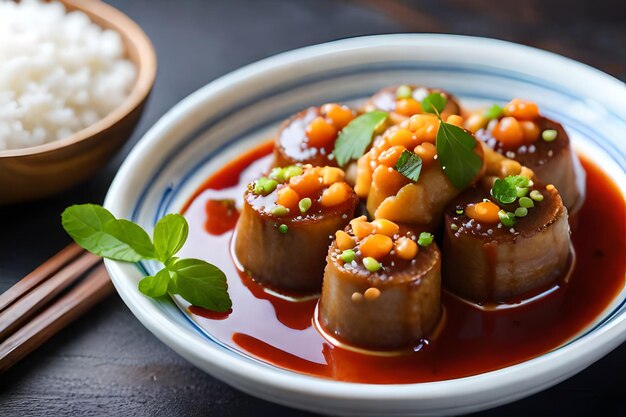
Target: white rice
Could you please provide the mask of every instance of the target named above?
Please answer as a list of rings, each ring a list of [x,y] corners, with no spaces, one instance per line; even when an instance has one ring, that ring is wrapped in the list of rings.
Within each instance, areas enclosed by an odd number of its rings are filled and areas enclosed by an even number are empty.
[[[136,76],[136,70],[133,64],[124,58],[124,49],[119,32],[98,27],[82,12],[67,13],[63,5],[58,2],[43,3],[37,0],[23,0],[19,3],[5,0],[0,0],[0,151],[35,146],[64,138],[92,124],[105,116],[122,103],[129,94]]]

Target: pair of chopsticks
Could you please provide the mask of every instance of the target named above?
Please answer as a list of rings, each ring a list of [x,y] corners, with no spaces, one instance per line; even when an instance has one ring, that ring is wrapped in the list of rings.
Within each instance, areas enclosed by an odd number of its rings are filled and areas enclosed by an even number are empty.
[[[55,334],[113,292],[113,287],[100,257],[87,252],[73,242],[33,271],[0,296],[0,373],[4,372]]]

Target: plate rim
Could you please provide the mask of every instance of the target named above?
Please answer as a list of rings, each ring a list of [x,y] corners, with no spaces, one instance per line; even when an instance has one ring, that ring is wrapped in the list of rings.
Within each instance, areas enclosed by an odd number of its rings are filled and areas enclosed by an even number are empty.
[[[163,342],[201,368],[250,392],[244,381],[260,384],[265,388],[274,388],[285,392],[317,397],[371,402],[380,400],[435,401],[450,397],[470,397],[485,391],[494,380],[499,381],[498,390],[529,382],[537,375],[554,373],[561,368],[569,372],[560,372],[549,383],[530,388],[518,397],[529,395],[578,372],[626,340],[626,314],[622,313],[609,323],[563,348],[505,368],[463,378],[433,382],[405,384],[368,384],[328,380],[292,372],[280,372],[227,354],[220,348],[192,338],[189,331],[175,326],[166,330],[155,314],[153,301],[126,289],[123,285],[128,266],[109,260],[104,260],[116,289],[126,304],[144,325]],[[621,88],[622,98],[626,103],[626,89],[621,81],[590,66],[553,53],[522,45],[494,39],[455,35],[407,34],[393,34],[350,38],[302,48],[282,53],[248,65],[219,78],[194,92],[174,106],[145,134],[126,159],[115,178],[105,200],[105,206],[115,212],[124,207],[124,199],[132,198],[125,188],[131,188],[126,180],[138,163],[142,154],[180,122],[183,115],[199,105],[201,101],[242,79],[269,68],[283,66],[303,58],[311,58],[328,53],[363,48],[373,41],[391,44],[410,42],[414,45],[423,42],[465,42],[517,49],[522,52],[555,59],[562,64],[583,70],[609,85]],[[209,348],[213,357],[201,358],[198,353]],[[225,375],[236,375],[239,379],[239,385]],[[513,393],[501,401],[506,403]]]

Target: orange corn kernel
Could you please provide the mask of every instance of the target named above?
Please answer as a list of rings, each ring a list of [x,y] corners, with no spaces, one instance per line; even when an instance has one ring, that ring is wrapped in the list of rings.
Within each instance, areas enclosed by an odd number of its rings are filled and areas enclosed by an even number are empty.
[[[301,197],[311,196],[322,189],[324,186],[322,178],[313,170],[309,171],[306,171],[301,175],[290,178],[289,183],[290,187]]]
[[[409,123],[409,130],[413,132],[418,142],[428,141],[427,142],[435,143],[438,128],[440,123],[437,117],[431,114],[420,114],[410,118]]]
[[[396,255],[402,259],[406,260],[410,260],[414,258],[417,254],[419,249],[417,243],[411,239],[407,237],[401,237],[396,241],[395,246],[395,251]]]
[[[459,127],[463,127],[464,121],[464,120],[462,116],[453,114],[453,115],[448,116],[447,120],[446,121],[447,123],[452,124]]]
[[[327,104],[322,107],[322,112],[327,118],[331,120],[334,126],[338,130],[340,130],[347,125],[350,121],[354,119],[354,114],[352,110],[345,106],[337,104],[331,103],[332,104]]]
[[[515,149],[524,144],[524,133],[517,119],[509,116],[501,119],[493,129],[492,134],[496,140],[502,143],[504,147],[511,149]]]
[[[372,181],[381,191],[388,195],[395,195],[399,189],[411,181],[394,169],[380,164],[375,170],[373,174]]]
[[[468,217],[480,222],[489,223],[496,223],[500,221],[498,213],[500,209],[497,205],[490,201],[486,202],[483,202],[468,206],[465,211]]]
[[[382,234],[387,236],[392,237],[399,232],[399,226],[395,223],[391,221],[384,219],[377,219],[371,222],[374,227],[376,233]]]
[[[323,191],[321,199],[321,204],[325,207],[332,207],[340,204],[348,200],[352,191],[348,184],[344,182],[339,182],[333,184],[328,188]]]
[[[341,230],[340,230],[335,233],[337,247],[341,250],[346,250],[353,249],[356,244],[355,239],[347,233]]]
[[[375,232],[375,226],[365,220],[365,217],[361,217],[353,220],[350,223],[354,234],[357,239],[360,240],[366,237]]]
[[[488,123],[488,119],[479,113],[472,113],[467,119],[464,124],[465,128],[472,132],[476,132],[480,129],[485,127]]]
[[[328,186],[334,183],[339,182],[344,180],[345,174],[343,170],[339,168],[333,167],[322,167],[319,172],[322,177],[324,185]]]
[[[391,146],[403,146],[406,148],[412,148],[415,143],[415,139],[414,135],[411,131],[404,129],[397,129],[390,133],[387,137],[387,143]]]
[[[290,209],[294,209],[297,207],[300,200],[300,196],[289,186],[285,186],[280,189],[277,193],[278,197],[277,198],[276,204],[281,205]]]
[[[312,147],[322,148],[330,145],[335,139],[337,135],[337,129],[331,124],[321,117],[317,117],[307,126],[306,131],[307,137],[309,138],[308,145]]]
[[[524,142],[528,144],[532,143],[538,140],[540,134],[540,130],[537,124],[531,121],[526,120],[519,122],[523,132],[524,136]]]
[[[504,107],[503,112],[506,116],[511,116],[521,120],[533,120],[539,116],[539,110],[537,104],[531,101],[522,100],[518,98],[515,98]]]
[[[396,145],[382,152],[378,158],[378,162],[388,167],[394,167],[401,155],[406,149],[405,147],[400,145]]]
[[[381,234],[374,234],[369,236],[368,236],[361,242],[360,246],[360,250],[362,257],[371,257],[375,259],[381,259],[389,253],[393,247],[393,243],[392,239],[388,236]]]
[[[414,153],[418,155],[422,160],[425,165],[435,160],[435,156],[437,155],[437,150],[435,145],[429,142],[424,142],[414,148]]]
[[[422,108],[420,103],[416,100],[412,98],[407,98],[403,99],[396,100],[395,112],[408,117],[422,112]]]

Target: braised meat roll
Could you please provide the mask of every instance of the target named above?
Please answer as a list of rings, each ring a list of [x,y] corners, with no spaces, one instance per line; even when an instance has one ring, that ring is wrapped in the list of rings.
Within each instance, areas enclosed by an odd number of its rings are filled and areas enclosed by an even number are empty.
[[[479,186],[466,191],[447,207],[445,214],[445,224],[443,254],[443,281],[445,287],[460,296],[478,303],[496,303],[517,301],[523,296],[547,287],[566,272],[570,259],[570,242],[567,210],[554,186],[541,187],[522,177],[510,176],[503,180],[496,181],[490,193]]]
[[[333,167],[313,167],[309,165],[273,169],[267,177],[263,177],[249,185],[245,193],[243,208],[236,227],[234,242],[235,255],[242,268],[251,275],[253,279],[279,292],[302,294],[320,293],[323,278],[325,259],[332,237],[336,230],[341,229],[353,218],[358,199],[349,185],[343,181],[344,174],[341,169]]]
[[[317,107],[311,107],[296,114],[282,124],[276,137],[274,146],[275,166],[281,167],[298,164],[310,164],[314,166],[337,166],[332,153],[339,131],[356,117],[356,113],[347,106],[332,103]]]
[[[562,125],[541,115],[535,103],[518,99],[514,99],[501,109],[496,106],[486,112],[477,112],[467,118],[466,127],[476,133],[476,137],[498,153],[516,161],[533,171],[539,181],[552,184],[557,188],[565,206],[572,214],[580,208],[584,200],[584,171],[572,148],[569,137]]]
[[[376,220],[370,223],[364,216],[353,220],[344,230],[339,230],[328,252],[322,292],[319,307],[319,320],[325,332],[340,341],[352,346],[374,350],[393,350],[416,345],[435,328],[441,316],[440,293],[441,254],[429,233],[418,234],[411,229],[386,220]]]

